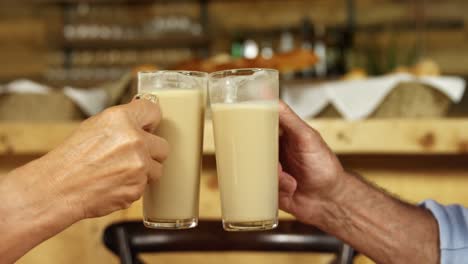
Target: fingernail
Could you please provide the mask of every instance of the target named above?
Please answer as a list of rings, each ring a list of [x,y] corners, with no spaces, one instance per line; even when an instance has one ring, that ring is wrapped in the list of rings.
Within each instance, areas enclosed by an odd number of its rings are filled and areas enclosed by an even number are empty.
[[[144,94],[138,94],[133,98],[136,100],[140,99],[144,99],[156,104],[159,100],[157,96],[153,94],[150,94],[146,93]]]

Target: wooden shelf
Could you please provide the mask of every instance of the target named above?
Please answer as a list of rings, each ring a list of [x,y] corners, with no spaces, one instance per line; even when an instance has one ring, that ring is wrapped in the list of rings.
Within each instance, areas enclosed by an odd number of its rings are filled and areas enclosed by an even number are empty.
[[[33,1],[31,0],[26,2],[38,4],[78,4],[83,3],[97,5],[124,5],[122,4],[131,5],[141,4],[174,3],[190,3],[211,2],[235,2],[232,0],[169,0],[111,0],[51,0]],[[236,2],[255,2],[260,0],[236,0]],[[274,1],[280,1],[276,0]]]
[[[364,154],[395,155],[464,154],[468,154],[468,119],[403,120],[395,119],[386,119],[349,122],[342,120],[321,120],[309,121],[309,124],[318,130],[333,150],[339,154]],[[58,145],[67,138],[79,124],[71,122],[69,123],[0,123],[0,155],[17,155],[40,154],[46,153]],[[214,141],[211,121],[206,121],[205,128],[204,151],[205,156],[214,154]]]
[[[340,154],[405,154],[409,155],[440,154],[463,154],[468,152],[468,119],[464,118],[452,119],[379,119],[351,122],[340,120],[320,120],[309,122],[310,125],[318,130],[333,150]]]
[[[110,49],[141,48],[167,48],[202,47],[209,45],[209,38],[204,36],[164,36],[164,37],[127,40],[113,40],[97,39],[83,40],[79,39],[73,40],[62,40],[62,48],[79,49]]]
[[[29,1],[29,2],[37,4],[81,4],[81,3],[97,5],[120,5],[127,4],[125,5],[146,4],[162,3],[166,3],[169,1],[163,0],[43,0],[41,1]],[[170,2],[178,3],[182,3],[186,2],[191,3],[197,3],[200,1],[198,0],[171,0]]]

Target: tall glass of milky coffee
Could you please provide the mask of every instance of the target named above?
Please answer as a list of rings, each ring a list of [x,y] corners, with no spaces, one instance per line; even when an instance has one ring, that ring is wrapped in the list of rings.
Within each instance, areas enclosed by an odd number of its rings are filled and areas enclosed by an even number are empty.
[[[151,93],[158,97],[162,113],[162,120],[154,133],[166,139],[170,145],[170,152],[168,157],[163,163],[163,174],[160,179],[149,183],[144,193],[143,200],[143,213],[145,226],[150,228],[171,229],[185,229],[197,226],[199,205],[199,188],[204,121],[205,98],[208,77],[206,73],[186,71],[158,71],[154,72],[140,72],[138,76],[138,89],[140,94]]]
[[[221,198],[223,226],[226,231],[249,231],[273,229],[278,225],[278,113],[279,109],[278,102],[279,90],[278,71],[269,69],[237,69],[217,72],[210,74],[209,83],[209,90],[214,130],[216,159],[217,169]]]

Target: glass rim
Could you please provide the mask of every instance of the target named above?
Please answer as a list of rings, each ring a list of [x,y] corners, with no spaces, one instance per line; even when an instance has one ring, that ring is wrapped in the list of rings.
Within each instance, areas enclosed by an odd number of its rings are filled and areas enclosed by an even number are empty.
[[[235,73],[242,72],[242,71],[254,73],[257,72],[264,71],[266,72],[279,74],[279,71],[275,69],[269,68],[236,68],[234,69],[230,69],[212,72],[213,73],[209,73],[209,77],[212,78],[220,78],[230,76],[235,76]]]
[[[209,74],[206,72],[198,71],[180,70],[157,70],[153,71],[139,71],[138,73],[138,77],[140,77],[140,75],[144,75],[148,74],[148,75],[152,74],[161,73],[179,73],[183,74],[187,76],[194,77],[206,78]]]

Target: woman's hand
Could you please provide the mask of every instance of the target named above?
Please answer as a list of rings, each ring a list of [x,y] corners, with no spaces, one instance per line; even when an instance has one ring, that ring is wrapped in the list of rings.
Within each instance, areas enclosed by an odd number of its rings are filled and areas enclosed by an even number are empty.
[[[45,165],[49,164],[54,169],[49,180],[52,188],[71,205],[80,209],[80,218],[96,217],[108,214],[114,211],[127,208],[142,195],[148,181],[158,179],[162,173],[162,163],[167,157],[169,150],[167,141],[150,133],[160,121],[161,115],[159,106],[147,100],[135,100],[129,104],[110,108],[102,113],[83,122],[75,133],[61,146],[47,155],[42,161]]]
[[[128,207],[143,194],[147,182],[160,178],[162,171],[162,163],[168,155],[169,147],[165,140],[150,133],[161,120],[161,114],[158,104],[142,99],[133,101],[129,104],[113,107],[83,122],[67,141],[46,155],[19,168],[0,178],[0,231],[2,238],[0,245],[0,263],[12,263],[36,245],[56,234],[77,221],[86,218],[102,216]]]

